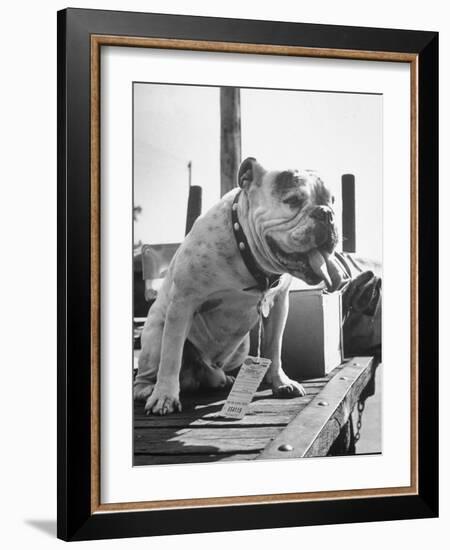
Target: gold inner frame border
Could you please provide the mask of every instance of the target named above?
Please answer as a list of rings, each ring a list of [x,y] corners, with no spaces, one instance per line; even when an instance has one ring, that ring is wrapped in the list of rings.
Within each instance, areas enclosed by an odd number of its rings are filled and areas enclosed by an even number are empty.
[[[91,466],[91,513],[212,507],[314,501],[319,500],[418,495],[418,273],[418,90],[418,55],[409,53],[321,48],[294,46],[138,37],[93,34],[91,38],[90,71],[90,150],[91,156],[90,165],[91,267]],[[410,152],[411,185],[410,189],[411,261],[410,276],[411,280],[411,413],[410,486],[385,488],[256,495],[112,503],[101,503],[100,498],[100,309],[100,111],[100,51],[102,46],[114,46],[233,53],[379,61],[408,63],[410,67],[410,98],[411,102],[410,125],[411,133]]]

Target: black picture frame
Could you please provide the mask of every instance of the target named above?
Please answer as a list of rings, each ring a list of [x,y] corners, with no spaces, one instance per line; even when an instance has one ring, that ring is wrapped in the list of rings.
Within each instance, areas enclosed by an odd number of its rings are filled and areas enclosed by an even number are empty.
[[[65,540],[79,540],[266,528],[437,517],[438,513],[438,158],[438,34],[434,32],[337,26],[77,9],[58,11],[58,374],[58,537]],[[104,36],[153,38],[283,46],[358,52],[393,52],[414,55],[417,62],[417,226],[418,316],[413,321],[419,340],[418,352],[417,493],[412,495],[381,496],[238,505],[187,507],[148,510],[96,511],[92,499],[92,487],[98,481],[92,463],[92,376],[91,365],[93,354],[98,352],[92,338],[92,255],[91,136],[91,39],[93,35]]]

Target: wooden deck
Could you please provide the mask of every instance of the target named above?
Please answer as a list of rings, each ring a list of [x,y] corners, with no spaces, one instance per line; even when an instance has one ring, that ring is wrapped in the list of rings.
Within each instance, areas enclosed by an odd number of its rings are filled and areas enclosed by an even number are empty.
[[[373,375],[374,362],[371,357],[356,357],[337,367],[327,377],[302,381],[307,392],[307,396],[291,399],[274,399],[269,389],[259,390],[252,401],[248,414],[241,420],[228,420],[218,416],[226,397],[224,393],[213,393],[190,396],[182,396],[183,412],[163,417],[145,415],[143,403],[135,403],[134,420],[134,465],[191,463],[231,460],[250,460],[325,456],[342,431],[363,390]]]

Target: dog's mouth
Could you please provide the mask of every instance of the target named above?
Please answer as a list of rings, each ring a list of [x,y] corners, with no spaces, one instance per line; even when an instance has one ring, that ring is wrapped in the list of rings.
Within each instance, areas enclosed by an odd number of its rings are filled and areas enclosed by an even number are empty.
[[[333,254],[321,247],[303,253],[299,252],[285,252],[271,236],[267,236],[266,239],[268,246],[278,262],[284,266],[288,272],[300,278],[310,285],[316,285],[322,281],[326,284],[328,291],[332,292],[340,288],[343,282],[343,278],[339,267]]]

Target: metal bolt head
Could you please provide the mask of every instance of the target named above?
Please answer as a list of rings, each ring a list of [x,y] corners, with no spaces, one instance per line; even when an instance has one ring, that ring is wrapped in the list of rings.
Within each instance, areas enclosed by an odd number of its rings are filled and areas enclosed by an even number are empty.
[[[245,248],[245,244],[242,242],[240,242],[239,245],[240,250],[244,250]]]
[[[237,223],[234,223],[234,228],[237,232],[239,229],[239,223],[235,222]]]
[[[278,449],[280,451],[288,452],[293,450],[293,446],[289,444],[283,444],[279,446]]]

